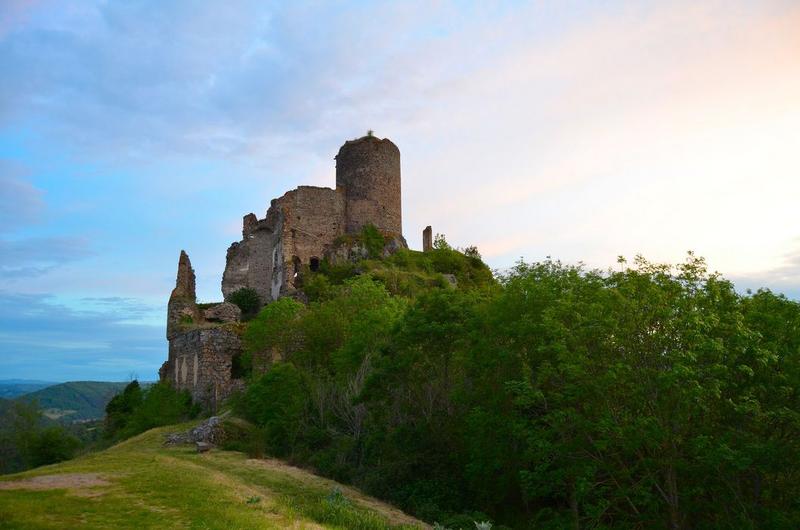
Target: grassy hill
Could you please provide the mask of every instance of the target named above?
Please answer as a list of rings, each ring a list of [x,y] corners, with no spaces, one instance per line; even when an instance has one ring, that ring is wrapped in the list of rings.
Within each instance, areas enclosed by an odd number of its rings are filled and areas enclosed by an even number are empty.
[[[359,529],[422,528],[427,527],[396,509],[349,488],[278,461],[248,459],[243,453],[214,450],[199,455],[189,446],[167,447],[162,446],[164,433],[188,428],[184,425],[152,430],[101,452],[19,474],[0,477],[0,529],[95,528],[204,528],[236,529],[333,528]]]
[[[86,420],[103,418],[105,413],[105,407],[114,395],[123,390],[127,383],[121,382],[103,382],[79,381],[58,384],[32,392],[18,398],[28,401],[37,401],[45,416],[51,419],[65,421]]]

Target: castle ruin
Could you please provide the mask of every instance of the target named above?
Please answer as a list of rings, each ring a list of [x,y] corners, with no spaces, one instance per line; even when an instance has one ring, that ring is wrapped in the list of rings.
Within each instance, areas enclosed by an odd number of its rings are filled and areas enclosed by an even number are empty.
[[[251,212],[243,217],[242,240],[229,246],[221,286],[224,299],[243,288],[254,289],[263,305],[282,297],[297,295],[303,270],[316,270],[324,258],[334,258],[337,240],[346,235],[358,235],[367,224],[376,227],[389,242],[384,251],[388,253],[407,246],[402,235],[400,153],[396,145],[388,139],[380,139],[371,135],[343,143],[336,157],[336,189],[310,186],[301,186],[272,201],[262,220]],[[194,273],[187,254],[181,251],[176,284],[168,304],[167,333],[170,355],[159,371],[160,379],[171,382],[177,389],[190,391],[194,399],[213,407],[242,383],[232,375],[234,356],[241,354],[242,345],[234,325],[241,317],[238,307],[226,301],[201,309],[196,302]]]

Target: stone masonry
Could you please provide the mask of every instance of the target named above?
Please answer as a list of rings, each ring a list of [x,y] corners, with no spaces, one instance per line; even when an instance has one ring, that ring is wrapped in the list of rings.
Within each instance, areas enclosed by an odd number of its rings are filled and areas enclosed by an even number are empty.
[[[423,232],[423,251],[428,252],[433,250],[433,246],[432,227],[427,225]]]
[[[262,304],[296,294],[299,277],[304,267],[314,270],[325,256],[334,255],[337,242],[342,236],[359,234],[365,225],[373,225],[390,241],[383,252],[390,253],[407,246],[402,234],[400,151],[389,139],[380,139],[370,135],[342,144],[336,157],[336,189],[303,185],[272,201],[262,220],[251,212],[243,217],[242,240],[228,247],[221,288],[225,300],[241,288],[251,288],[257,292]],[[187,254],[181,251],[175,288],[168,303],[167,334],[170,355],[159,372],[161,380],[171,382],[176,388],[190,390],[194,399],[213,408],[243,383],[232,374],[234,358],[242,352],[241,340],[234,329],[242,314],[225,302],[200,310],[196,304],[195,275]]]
[[[259,220],[252,212],[243,217],[243,240],[231,245],[227,253],[226,267],[222,278],[222,292],[225,297],[244,287],[255,289],[264,304],[295,292],[295,280],[302,266],[320,262],[339,236],[359,233],[363,226],[372,224],[386,235],[402,240],[400,151],[390,140],[366,136],[344,143],[336,157],[336,189],[301,186],[272,201],[264,219]]]

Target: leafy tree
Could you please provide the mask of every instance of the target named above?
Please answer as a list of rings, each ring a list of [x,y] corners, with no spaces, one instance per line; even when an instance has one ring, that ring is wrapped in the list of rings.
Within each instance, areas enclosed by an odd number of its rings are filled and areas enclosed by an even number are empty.
[[[186,391],[177,391],[167,382],[159,382],[150,386],[143,391],[138,382],[134,380],[125,387],[124,391],[113,398],[106,407],[106,426],[105,435],[107,439],[114,440],[125,439],[155,427],[176,423],[195,417],[199,412],[199,407],[192,403],[191,395]]]
[[[38,432],[32,441],[29,451],[28,459],[31,467],[36,467],[55,463],[73,458],[81,445],[80,441],[75,437],[65,431],[63,427],[59,426],[49,426]]]
[[[301,373],[293,365],[286,363],[275,363],[268,372],[250,384],[240,405],[245,416],[256,424],[264,427],[268,446],[272,453],[281,456],[289,454],[302,427],[301,419],[306,403],[306,392]]]
[[[434,249],[443,250],[452,250],[452,248],[449,243],[448,243],[444,234],[439,234],[437,233],[434,238],[433,247]]]
[[[290,298],[285,297],[266,305],[249,324],[243,336],[243,340],[245,352],[242,361],[246,373],[250,373],[255,363],[258,373],[263,373],[266,367],[266,363],[277,360],[276,356],[283,355],[296,349],[298,320],[304,309],[302,304]]]
[[[36,403],[23,400],[19,400],[7,404],[4,402],[0,414],[0,463],[0,473],[18,472],[28,468],[55,463],[74,457],[82,443],[59,425],[47,424]]]
[[[133,380],[127,385],[123,391],[112,398],[106,406],[105,429],[105,435],[109,438],[115,437],[129,422],[134,411],[141,406],[143,399],[143,392],[139,383],[137,380]]]

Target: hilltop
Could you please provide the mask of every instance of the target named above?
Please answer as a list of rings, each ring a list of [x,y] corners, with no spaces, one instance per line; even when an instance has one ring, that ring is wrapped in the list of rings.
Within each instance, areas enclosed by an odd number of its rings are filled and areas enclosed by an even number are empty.
[[[242,453],[216,450],[199,455],[189,446],[166,447],[162,445],[165,433],[187,428],[183,425],[154,429],[101,452],[19,474],[0,477],[0,528],[173,528],[194,527],[227,529],[340,528],[376,529],[399,528],[428,528],[424,524],[383,503],[350,488],[322,478],[274,459],[261,460],[249,459]]]
[[[125,387],[126,383],[122,382],[108,382],[79,381],[56,384],[24,395],[17,398],[30,402],[36,401],[46,417],[53,420],[74,421],[100,419],[105,416],[105,407],[111,399]]]

